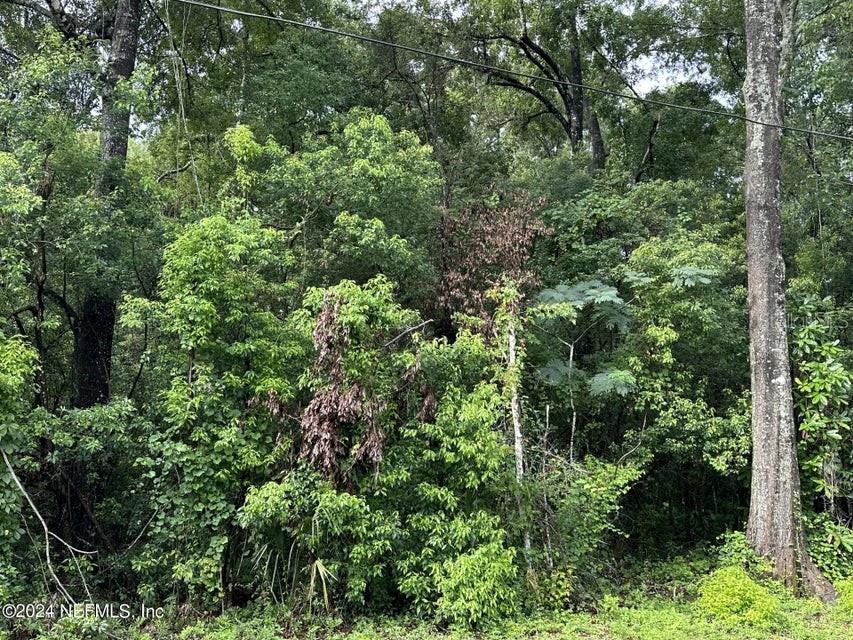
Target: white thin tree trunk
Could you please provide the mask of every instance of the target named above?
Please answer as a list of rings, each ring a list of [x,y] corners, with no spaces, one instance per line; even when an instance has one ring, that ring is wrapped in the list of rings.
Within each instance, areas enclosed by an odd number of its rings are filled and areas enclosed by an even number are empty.
[[[520,486],[524,477],[524,446],[519,398],[518,381],[516,376],[517,358],[517,338],[514,318],[511,318],[508,329],[508,363],[511,374],[510,405],[514,436],[515,467],[517,480]],[[530,557],[531,543],[529,530],[525,525],[524,536],[524,545],[527,562],[530,567]],[[518,500],[519,514],[522,519],[525,517],[520,494]]]

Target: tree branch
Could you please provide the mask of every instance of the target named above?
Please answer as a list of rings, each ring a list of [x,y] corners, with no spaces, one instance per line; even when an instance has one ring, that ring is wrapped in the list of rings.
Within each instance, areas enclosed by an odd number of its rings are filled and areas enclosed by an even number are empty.
[[[67,301],[65,297],[52,289],[47,287],[44,290],[45,295],[55,302],[62,310],[66,316],[72,328],[73,332],[76,326],[77,314],[73,308]]]
[[[156,179],[158,183],[162,182],[166,179],[172,176],[177,175],[187,170],[191,165],[191,161],[189,160],[183,165],[166,171],[160,174]]]
[[[571,128],[570,123],[566,116],[556,107],[550,99],[531,85],[524,84],[515,78],[506,74],[498,72],[490,72],[489,77],[494,85],[512,88],[527,93],[539,101],[545,108],[550,113],[557,119],[568,136]]]
[[[40,15],[49,19],[54,18],[48,8],[35,0],[0,0],[2,3],[14,5],[33,11]]]
[[[50,550],[50,538],[55,537],[61,541],[71,550],[72,547],[53,534],[49,529],[38,509],[20,481],[11,464],[5,450],[0,449],[5,464],[15,485],[26,500],[42,527],[44,534],[46,563],[50,574],[57,587],[67,602],[74,603],[74,601],[55,572],[51,559]]]

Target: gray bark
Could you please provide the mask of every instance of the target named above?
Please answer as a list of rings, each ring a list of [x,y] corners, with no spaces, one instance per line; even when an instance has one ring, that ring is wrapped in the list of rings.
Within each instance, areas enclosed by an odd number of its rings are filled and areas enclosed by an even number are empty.
[[[517,339],[515,323],[515,319],[511,317],[508,329],[508,364],[511,371],[512,378],[510,394],[510,405],[514,436],[515,469],[517,482],[520,486],[524,478],[524,445],[521,418],[520,404],[517,375]],[[525,526],[524,535],[525,556],[529,567],[530,563],[531,540],[529,531]],[[521,517],[524,518],[520,495],[518,498],[518,504]]]
[[[570,69],[572,88],[570,140],[573,152],[577,150],[582,142],[584,126],[584,107],[583,78],[580,46],[577,25],[577,15],[574,11],[568,18],[568,27],[570,46]]]
[[[118,102],[116,91],[118,81],[129,79],[135,68],[142,0],[117,0],[109,54],[101,81],[102,119],[100,141],[100,166],[95,181],[95,194],[101,201],[106,225],[110,218],[110,201],[126,163],[129,134],[130,110]],[[74,407],[89,407],[109,400],[112,347],[116,316],[116,292],[92,290],[85,293],[80,310],[73,357],[75,388]]]
[[[117,0],[109,55],[102,79],[102,120],[100,142],[101,150],[100,154],[102,166],[96,179],[96,194],[100,197],[107,197],[114,191],[117,176],[123,169],[126,161],[128,145],[130,110],[118,104],[115,94],[117,83],[130,77],[135,67],[140,20],[141,0]]]
[[[589,131],[592,151],[591,168],[594,172],[605,168],[607,153],[604,142],[597,115],[595,111],[590,111],[588,120],[589,124]]]
[[[781,252],[780,144],[782,105],[779,44],[782,40],[782,17],[786,9],[774,0],[746,0],[747,71],[744,88],[747,118],[777,126],[765,126],[748,123],[744,165],[752,401],[752,439],[753,447],[751,496],[747,535],[757,553],[773,560],[775,575],[789,585],[827,599],[833,598],[832,587],[822,576],[809,557],[801,519],[801,501],[785,309],[785,267]]]

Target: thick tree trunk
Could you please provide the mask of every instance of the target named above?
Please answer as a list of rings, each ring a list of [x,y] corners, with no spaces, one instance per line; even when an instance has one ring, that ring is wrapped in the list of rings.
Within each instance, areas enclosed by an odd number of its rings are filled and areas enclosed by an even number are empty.
[[[591,110],[588,117],[590,139],[592,152],[591,168],[594,172],[605,168],[607,153],[596,112]]]
[[[785,268],[781,253],[780,142],[782,107],[779,42],[781,26],[777,0],[746,0],[747,71],[744,89],[747,118],[778,126],[748,124],[744,166],[746,208],[752,399],[752,432],[753,448],[751,498],[747,535],[756,552],[773,560],[776,575],[787,584],[825,598],[832,598],[832,588],[815,567],[808,555],[801,517],[800,488],[785,311]]]
[[[112,347],[116,315],[116,303],[112,296],[90,293],[84,300],[79,311],[74,353],[75,391],[74,406],[80,408],[90,407],[107,402],[110,396],[110,382]]]
[[[100,197],[109,197],[115,188],[118,177],[125,165],[128,145],[130,111],[117,102],[115,91],[118,81],[130,78],[135,68],[141,9],[141,0],[117,0],[115,11],[115,18],[108,60],[103,78],[102,101],[101,154],[101,168],[96,179],[96,194]]]
[[[100,145],[100,168],[96,177],[95,194],[101,201],[106,225],[110,216],[110,201],[126,162],[128,144],[130,111],[120,104],[115,94],[117,82],[130,77],[135,67],[141,8],[141,0],[118,0],[115,7],[115,16],[109,54],[102,80],[102,123]],[[73,361],[75,388],[74,406],[83,408],[106,402],[109,398],[111,359],[115,323],[116,295],[115,291],[99,291],[93,290],[85,293],[78,315],[77,338],[75,342]]]
[[[570,47],[570,79],[573,84],[572,91],[572,100],[570,118],[571,125],[570,140],[573,151],[577,151],[583,139],[584,117],[584,110],[585,100],[582,86],[583,82],[581,55],[577,23],[577,13],[572,13],[569,17],[568,24]]]

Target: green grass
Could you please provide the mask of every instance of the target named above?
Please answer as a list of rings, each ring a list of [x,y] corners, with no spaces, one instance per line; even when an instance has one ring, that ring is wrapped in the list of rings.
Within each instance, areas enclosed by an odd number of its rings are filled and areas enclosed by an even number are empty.
[[[791,639],[802,640],[847,640],[853,636],[853,618],[846,617],[833,608],[809,601],[786,602],[782,608],[780,624],[773,630],[726,624],[701,614],[691,605],[667,603],[650,603],[642,607],[632,608],[619,607],[605,614],[592,615],[567,613],[547,615],[532,619],[504,622],[490,629],[477,632],[458,630],[440,630],[432,626],[401,621],[361,621],[348,630],[328,635],[329,640],[531,640],[737,640]]]
[[[310,619],[296,616],[286,607],[254,606],[245,610],[233,609],[222,615],[192,621],[173,616],[154,625],[142,625],[134,629],[107,628],[103,623],[68,619],[50,629],[42,627],[41,634],[33,627],[29,633],[10,637],[43,640],[205,640],[583,640],[847,640],[853,637],[853,612],[844,604],[826,605],[814,600],[794,598],[780,589],[777,594],[778,606],[772,625],[735,622],[702,608],[698,600],[691,601],[636,595],[631,606],[620,604],[615,596],[606,596],[600,604],[598,613],[555,612],[497,622],[477,631],[444,628],[410,618],[386,618],[370,617],[344,622],[333,616],[320,616]],[[6,640],[1,629],[0,640]]]
[[[317,619],[313,624],[303,621],[276,622],[272,613],[264,613],[229,615],[190,625],[182,630],[153,632],[149,637],[153,640],[275,640],[282,638],[305,640],[784,640],[847,640],[853,636],[853,616],[839,607],[824,605],[816,601],[786,598],[781,601],[776,625],[771,628],[731,624],[704,613],[693,603],[677,603],[664,599],[649,600],[638,606],[627,607],[611,604],[604,613],[593,614],[564,612],[543,614],[536,617],[502,621],[482,630],[446,629],[407,618],[366,618],[347,623],[332,619]]]

